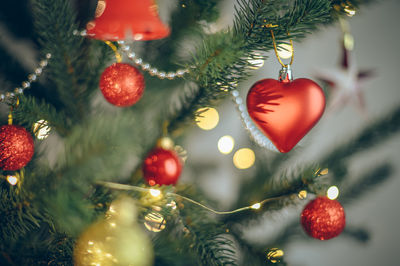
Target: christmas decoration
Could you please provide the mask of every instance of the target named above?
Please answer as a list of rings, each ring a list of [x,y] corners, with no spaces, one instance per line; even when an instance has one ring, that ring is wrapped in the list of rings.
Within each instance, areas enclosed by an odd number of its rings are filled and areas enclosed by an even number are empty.
[[[0,127],[0,168],[6,171],[14,171],[19,169],[25,166],[31,159],[34,153],[34,145],[32,137],[23,127],[16,125],[4,125]]]
[[[359,70],[358,68],[356,59],[352,51],[354,47],[354,41],[353,37],[350,33],[348,24],[344,21],[340,20],[344,32],[343,36],[342,55],[342,60],[339,68],[331,69],[319,69],[316,73],[317,78],[327,83],[332,93],[332,99],[330,100],[329,107],[330,110],[335,110],[340,108],[352,101],[355,101],[361,112],[365,113],[366,110],[364,97],[362,87],[363,89],[363,82],[373,75],[373,70]]]
[[[37,139],[42,140],[47,138],[48,137],[52,127],[48,126],[48,122],[45,120],[39,120],[33,125],[32,130]]]
[[[149,185],[153,186],[157,184],[158,185],[173,185],[177,182],[182,170],[182,164],[180,159],[176,152],[172,150],[168,150],[163,148],[156,148],[149,153],[144,161],[143,166],[143,173],[145,178]]]
[[[5,94],[1,93],[0,96],[0,102],[12,100],[15,96],[19,94],[23,94],[25,90],[30,88],[32,83],[33,83],[38,80],[38,79],[45,69],[48,64],[48,62],[51,58],[52,55],[48,52],[45,56],[45,58],[39,61],[39,66],[35,68],[33,73],[29,74],[26,80],[21,83],[21,87],[14,88],[14,92],[8,92]]]
[[[258,67],[263,63],[248,60],[265,58],[271,51],[271,39],[267,31],[273,27],[280,47],[290,42],[289,29],[296,42],[306,40],[314,32],[338,21],[339,13],[332,8],[332,4],[357,0],[247,1],[223,1],[233,6],[221,5],[219,0],[201,1],[194,0],[158,1],[160,10],[175,29],[168,40],[137,43],[131,40],[108,41],[120,55],[113,63],[122,63],[122,56],[145,76],[152,75],[151,82],[146,80],[146,97],[131,110],[97,105],[99,93],[93,93],[101,74],[112,59],[102,41],[90,39],[81,27],[92,4],[98,3],[95,28],[101,21],[121,0],[69,1],[61,0],[35,0],[27,7],[23,0],[0,8],[1,42],[0,100],[17,109],[11,111],[20,125],[24,125],[36,142],[44,119],[54,132],[42,144],[35,161],[16,171],[0,171],[0,240],[0,265],[129,265],[152,264],[154,249],[154,265],[244,265],[285,264],[285,255],[281,246],[296,241],[291,222],[279,226],[280,233],[271,237],[268,231],[258,230],[257,239],[253,239],[254,228],[268,222],[268,228],[278,226],[272,220],[288,220],[280,214],[317,190],[323,194],[330,185],[345,186],[350,198],[362,196],[392,175],[391,160],[369,164],[365,171],[351,171],[352,164],[360,153],[375,150],[399,131],[400,107],[359,133],[351,135],[350,128],[343,127],[343,143],[333,143],[322,149],[313,149],[312,157],[318,161],[298,160],[303,151],[281,155],[263,151],[276,146],[253,124],[243,100],[238,95],[239,82],[251,79],[251,67]],[[141,169],[147,155],[142,152],[158,148],[174,151],[183,162],[184,150],[167,139],[154,143],[156,136],[170,135],[190,145],[191,160],[187,178],[169,186],[149,186],[135,164],[139,161]],[[254,152],[244,148],[243,136],[232,131],[226,123],[232,115],[220,113],[220,125],[212,132],[192,131],[188,126],[199,108],[209,106],[216,107],[232,94],[244,124],[254,141],[262,145],[262,149],[251,146]],[[19,95],[43,71],[44,60],[25,80],[23,70],[32,66],[31,55],[44,55],[49,52],[53,54],[48,75],[25,96]],[[124,10],[118,10],[115,20],[126,21],[118,14],[139,12],[131,6],[144,5],[147,1],[125,1]],[[137,220],[132,219],[131,199],[118,207],[120,195],[130,195],[139,213]],[[220,23],[221,8],[232,10],[232,22]],[[321,176],[315,165],[330,167],[336,176]],[[230,135],[236,140],[223,139],[220,150],[230,155],[221,156],[215,148],[219,137]],[[121,30],[124,38],[143,38],[132,30]],[[346,234],[350,238],[365,237],[362,228],[354,228],[354,234]],[[234,157],[239,168],[253,167],[248,170],[236,170],[229,160]],[[40,39],[40,45],[30,45],[20,40]],[[385,31],[374,30],[372,35],[380,40],[391,40],[377,35]],[[138,227],[151,238],[152,244],[141,237]],[[318,141],[332,142],[332,136],[319,136]],[[103,218],[91,226],[87,223],[96,216]],[[299,57],[310,61],[314,58],[299,53]],[[211,33],[203,31],[207,27],[219,28]],[[39,130],[28,130],[38,121]],[[116,27],[110,19],[105,27]],[[138,16],[130,16],[129,21],[138,21]],[[318,46],[325,46],[324,40],[318,39]],[[345,182],[354,174],[355,182]],[[302,262],[290,254],[291,261]],[[208,139],[199,138],[197,132]]]
[[[267,254],[266,256],[268,260],[272,263],[277,263],[281,261],[284,255],[284,251],[280,249],[276,248],[272,248],[268,250],[267,249]]]
[[[112,202],[112,203],[107,213],[107,217],[93,224],[81,235],[76,244],[74,251],[75,266],[98,265],[129,265],[142,266],[153,265],[153,252],[151,243],[139,226],[136,221],[136,208],[134,200],[128,197],[124,196]]]
[[[128,64],[122,63],[115,63],[105,69],[100,78],[100,82],[99,86],[106,100],[112,104],[118,106],[123,107],[130,106],[136,103],[141,97],[144,91],[145,83],[144,78],[140,71],[134,67]]]
[[[332,200],[326,197],[318,197],[306,205],[301,215],[301,223],[305,231],[311,236],[317,239],[326,240],[338,236],[343,230],[345,226],[345,215],[344,210],[340,203],[336,200]]]
[[[311,80],[303,78],[292,80],[290,65],[281,70],[280,80],[270,79],[264,79],[257,82],[250,89],[247,96],[247,107],[249,115],[258,127],[274,144],[280,152],[289,152],[307,133],[318,121],[322,115],[325,107],[325,97],[323,91],[316,83]]]
[[[166,222],[162,214],[159,213],[154,211],[149,213],[145,216],[145,220],[144,225],[146,228],[148,230],[152,232],[160,232],[165,229],[166,225]]]
[[[169,28],[162,23],[158,16],[157,6],[154,0],[143,0],[139,1],[123,0],[106,1],[102,0],[98,2],[95,16],[96,16],[95,20],[88,23],[87,26],[87,33],[90,37],[102,40],[109,40],[111,41],[127,39],[140,40],[151,40],[163,38],[169,36]]]

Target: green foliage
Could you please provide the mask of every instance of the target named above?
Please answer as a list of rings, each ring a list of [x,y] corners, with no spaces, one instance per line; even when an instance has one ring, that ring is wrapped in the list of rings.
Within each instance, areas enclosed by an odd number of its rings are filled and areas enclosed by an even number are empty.
[[[25,126],[26,128],[30,128],[39,120],[44,120],[48,122],[48,126],[57,131],[62,136],[66,135],[71,125],[71,121],[67,120],[67,116],[61,111],[57,111],[54,107],[42,100],[38,104],[38,100],[35,98],[30,96],[20,95],[19,98],[19,103],[18,107],[13,109],[13,119],[15,119],[16,123]]]
[[[230,91],[234,89],[240,81],[247,79],[250,75],[250,65],[248,58],[254,56],[254,52],[261,50],[267,52],[273,48],[270,29],[264,26],[270,23],[278,25],[274,30],[276,39],[282,41],[292,39],[299,40],[326,23],[334,21],[330,15],[330,0],[305,0],[291,1],[289,6],[286,1],[260,1],[256,0],[248,1],[240,0],[237,5],[235,19],[233,28],[210,35],[205,35],[201,44],[197,48],[192,60],[186,64],[191,71],[188,80],[198,85],[188,94],[184,94],[181,98],[181,103],[169,120],[170,122],[169,130],[174,131],[195,117],[197,108],[215,105],[217,100],[227,97]]]
[[[254,0],[238,0],[233,27],[209,35],[203,31],[204,21],[211,22],[217,20],[219,0],[180,0],[171,14],[172,35],[164,40],[143,43],[144,58],[153,64],[168,71],[184,66],[191,69],[185,80],[162,81],[146,76],[146,93],[142,100],[132,108],[115,110],[97,103],[96,96],[99,75],[112,57],[112,52],[102,41],[90,40],[73,34],[80,24],[70,1],[54,0],[32,0],[33,21],[41,54],[51,53],[52,57],[41,82],[20,98],[20,104],[13,112],[15,122],[29,128],[40,119],[46,120],[53,129],[52,137],[58,139],[59,146],[51,147],[56,163],[50,163],[46,156],[46,142],[42,146],[45,152],[36,152],[35,158],[25,169],[25,179],[20,190],[4,181],[7,172],[2,172],[0,184],[0,265],[72,265],[74,239],[99,216],[103,216],[108,205],[118,193],[99,187],[98,181],[108,180],[144,186],[140,165],[147,151],[152,148],[161,131],[163,120],[168,121],[168,130],[171,135],[180,135],[187,124],[199,115],[198,108],[218,104],[220,100],[226,98],[238,83],[251,77],[249,58],[259,51],[269,52],[273,47],[270,30],[273,30],[277,41],[301,40],[322,27],[335,21],[338,14],[332,11],[332,6],[345,1],[313,0],[270,1]],[[267,263],[265,255],[266,247],[286,243],[300,231],[297,223],[288,225],[276,239],[267,243],[255,244],[244,238],[241,229],[251,222],[262,220],[265,214],[300,203],[296,193],[304,189],[317,194],[331,181],[341,182],[348,187],[342,190],[344,202],[349,202],[389,178],[391,174],[391,167],[385,164],[374,168],[353,184],[346,184],[347,158],[398,132],[400,111],[396,109],[389,118],[377,121],[349,142],[336,148],[316,165],[292,165],[288,170],[285,163],[290,156],[269,154],[260,155],[253,178],[243,183],[237,200],[232,207],[239,208],[265,198],[274,198],[257,211],[252,210],[216,218],[198,207],[178,198],[170,198],[177,202],[177,210],[172,210],[163,205],[160,212],[166,218],[167,226],[162,232],[151,234],[155,250],[156,265],[261,265]],[[10,87],[26,76],[25,70],[0,46],[0,58],[9,63],[9,69],[2,66],[1,72],[7,76],[19,72],[10,80],[0,79],[1,84]],[[165,193],[173,190],[187,197],[211,204],[199,191],[187,185],[160,189]],[[149,203],[148,195],[131,193],[140,203],[140,223],[156,202]],[[182,56],[179,50],[191,41],[197,45],[189,57]],[[346,233],[358,239],[366,239],[369,235],[363,230],[354,228]],[[171,105],[168,98],[177,91],[179,99],[172,113],[165,111]],[[319,167],[328,167],[333,173],[327,176],[319,176]],[[236,254],[239,249],[243,255],[241,261]],[[356,6],[362,2],[350,1]]]
[[[52,93],[58,96],[60,107],[74,123],[81,121],[87,113],[87,106],[89,102],[89,97],[92,91],[97,88],[97,82],[106,57],[101,53],[105,51],[96,43],[91,42],[79,36],[74,36],[73,31],[78,29],[78,25],[75,13],[72,9],[70,1],[59,1],[33,0],[32,4],[35,26],[38,37],[43,49],[42,54],[50,53],[52,58],[47,69],[48,78],[53,84],[53,88]]]

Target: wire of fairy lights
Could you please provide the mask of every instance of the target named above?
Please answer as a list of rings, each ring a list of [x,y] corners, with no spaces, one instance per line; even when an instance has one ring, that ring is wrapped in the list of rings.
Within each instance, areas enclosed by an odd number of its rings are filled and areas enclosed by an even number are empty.
[[[4,102],[9,101],[13,99],[18,95],[23,93],[25,89],[29,89],[30,88],[32,83],[38,80],[38,79],[43,72],[52,56],[49,52],[45,56],[45,58],[39,61],[39,66],[34,69],[33,73],[29,74],[27,80],[22,82],[20,87],[16,87],[12,92],[7,92],[4,94],[0,94],[0,102]]]
[[[200,207],[215,214],[220,215],[225,215],[232,214],[249,210],[257,210],[261,208],[265,204],[269,202],[279,200],[286,197],[288,195],[275,197],[264,199],[261,201],[248,206],[242,207],[234,210],[228,211],[218,211],[187,197],[181,195],[176,193],[170,192],[166,192],[164,196],[172,196],[187,201]],[[117,190],[132,191],[143,192],[147,192],[154,197],[158,198],[162,195],[162,191],[158,189],[150,188],[146,188],[135,186],[117,183],[111,182],[98,181],[97,184],[111,189]]]

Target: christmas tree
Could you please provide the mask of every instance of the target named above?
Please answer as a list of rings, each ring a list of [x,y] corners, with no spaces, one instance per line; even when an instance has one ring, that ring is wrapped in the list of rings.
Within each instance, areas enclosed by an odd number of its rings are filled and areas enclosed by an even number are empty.
[[[227,27],[218,25],[225,0],[131,1],[127,0],[97,1],[30,0],[3,3],[0,18],[4,40],[0,43],[1,69],[0,73],[2,120],[0,131],[0,265],[287,265],[285,248],[296,238],[326,241],[341,234],[363,242],[369,239],[369,231],[345,222],[345,207],[392,176],[393,167],[390,162],[376,161],[350,182],[353,172],[349,163],[356,155],[373,149],[382,142],[398,133],[400,116],[399,107],[369,122],[356,134],[330,146],[330,150],[318,150],[311,160],[300,160],[315,135],[307,134],[324,116],[325,103],[335,102],[335,110],[355,95],[361,110],[365,110],[359,85],[360,80],[372,76],[371,71],[357,70],[352,55],[354,41],[346,20],[368,4],[368,0],[236,0]],[[305,79],[291,76],[302,65],[296,57],[296,45],[330,25],[341,26],[344,58],[339,73],[322,71]],[[234,164],[224,167],[225,175],[240,180],[236,189],[222,179],[213,183],[217,162],[212,154],[219,151],[209,149],[208,131],[201,131],[202,138],[198,139],[199,129],[211,130],[222,120],[239,120],[247,135],[242,146],[235,144],[231,131],[219,139],[218,148],[225,158],[233,158]],[[264,61],[267,68],[276,68],[275,61],[283,65],[280,74],[257,82],[253,75]],[[262,224],[274,220],[272,232],[259,232],[257,237],[249,237],[249,228]],[[281,213],[290,210],[297,214],[296,219],[284,218]],[[22,48],[17,47],[18,39],[24,39]],[[212,183],[208,188],[200,178]],[[225,195],[221,202],[215,194]]]

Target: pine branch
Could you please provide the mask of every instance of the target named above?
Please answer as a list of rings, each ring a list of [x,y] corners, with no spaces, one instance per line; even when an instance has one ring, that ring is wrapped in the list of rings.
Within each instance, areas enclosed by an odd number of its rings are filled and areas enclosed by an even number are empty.
[[[48,125],[58,132],[61,136],[65,136],[67,134],[69,126],[71,125],[71,121],[67,121],[67,116],[61,111],[57,111],[54,107],[49,104],[47,104],[42,100],[39,104],[35,98],[29,96],[19,95],[19,103],[18,107],[13,110],[13,116],[17,123],[17,124],[25,126],[27,128],[31,128],[33,124],[42,119],[48,122]]]
[[[52,92],[58,95],[58,99],[63,104],[62,108],[72,121],[78,122],[85,118],[87,113],[86,111],[90,94],[97,86],[95,81],[100,75],[99,71],[102,67],[107,56],[102,55],[99,57],[101,50],[98,44],[91,45],[91,42],[79,36],[74,36],[73,31],[79,28],[76,19],[76,15],[72,9],[70,1],[59,1],[33,0],[33,12],[35,20],[35,25],[41,45],[43,46],[42,53],[52,53],[52,59],[49,63],[47,70],[49,80],[53,82],[55,90]],[[93,56],[100,58],[96,65]]]
[[[287,40],[291,38],[299,40],[322,25],[333,22],[330,13],[330,0],[296,0],[286,11],[281,7],[287,7],[284,1],[270,1],[252,0],[247,3],[243,0],[238,2],[233,29],[211,35],[205,36],[201,47],[198,47],[191,62],[187,64],[191,70],[189,80],[197,84],[197,88],[190,96],[182,97],[182,102],[170,119],[169,131],[171,132],[183,126],[194,118],[198,108],[215,104],[216,100],[224,98],[229,95],[229,91],[233,90],[237,84],[250,76],[250,64],[247,60],[256,50],[270,51],[273,47],[268,28],[264,24],[269,23],[280,25],[274,30],[277,40]],[[291,35],[286,34],[289,30]]]

